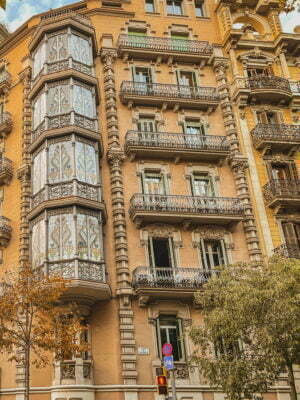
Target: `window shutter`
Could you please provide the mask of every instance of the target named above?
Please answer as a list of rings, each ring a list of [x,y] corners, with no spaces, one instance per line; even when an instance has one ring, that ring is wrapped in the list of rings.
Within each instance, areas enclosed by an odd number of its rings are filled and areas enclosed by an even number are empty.
[[[174,247],[173,239],[170,237],[169,236],[168,241],[170,254],[171,258],[171,262],[172,268],[176,268],[176,261]]]
[[[228,261],[226,249],[224,239],[221,239],[220,243],[221,241],[221,244],[222,254],[225,266],[226,265],[228,265]]]
[[[294,224],[289,222],[287,223],[282,223],[282,228],[284,233],[285,241],[287,245],[291,245],[293,246],[298,245],[298,242],[294,226]]]
[[[205,247],[204,239],[201,238],[200,240],[200,244],[202,260],[203,265],[204,269],[208,270],[208,266],[206,258],[206,254]]]
[[[291,162],[287,165],[289,165],[290,176],[292,180],[293,179],[298,180],[299,179],[297,167],[295,163],[293,162]]]
[[[150,266],[152,268],[156,267],[155,266],[154,254],[153,249],[153,238],[151,237],[149,238],[148,239],[148,251]]]

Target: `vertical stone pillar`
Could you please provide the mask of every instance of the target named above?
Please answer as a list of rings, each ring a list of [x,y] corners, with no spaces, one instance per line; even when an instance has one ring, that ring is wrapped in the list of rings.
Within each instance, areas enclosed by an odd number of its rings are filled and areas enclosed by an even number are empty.
[[[283,76],[284,78],[289,79],[290,79],[290,75],[289,68],[287,64],[285,53],[286,52],[282,49],[279,54],[279,57],[281,65]]]
[[[227,65],[227,59],[223,58],[215,58],[214,63],[214,70],[216,75],[217,85],[221,98],[220,106],[221,106],[226,133],[230,144],[230,153],[229,162],[233,172],[238,197],[241,199],[245,207],[245,218],[243,223],[250,260],[256,261],[261,259],[261,251],[257,231],[248,184],[246,172],[248,165],[247,159],[240,152],[238,134],[236,122],[234,116],[234,112],[230,96],[229,86],[226,74]]]
[[[105,97],[106,123],[106,127],[108,138],[108,146],[107,157],[110,167],[111,192],[112,212],[114,236],[115,263],[117,275],[117,295],[119,299],[119,310],[120,352],[122,375],[124,384],[137,384],[136,356],[136,347],[134,327],[134,317],[131,303],[132,289],[129,269],[128,264],[128,244],[124,202],[124,190],[122,170],[122,165],[125,158],[124,152],[120,145],[118,125],[118,119],[116,97],[114,63],[117,56],[117,50],[111,47],[102,47],[100,54],[103,65],[103,73]],[[112,39],[111,35],[103,35],[101,44],[112,45]]]

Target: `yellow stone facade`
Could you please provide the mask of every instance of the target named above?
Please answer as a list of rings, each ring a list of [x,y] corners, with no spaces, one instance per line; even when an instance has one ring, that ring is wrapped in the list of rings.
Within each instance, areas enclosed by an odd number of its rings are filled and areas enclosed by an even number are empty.
[[[0,192],[1,202],[0,237],[2,270],[13,268],[29,260],[34,267],[47,273],[58,272],[72,281],[67,298],[78,303],[89,327],[86,340],[92,345],[89,354],[31,372],[32,399],[41,400],[158,400],[155,383],[155,368],[161,365],[161,345],[168,340],[174,343],[178,400],[221,400],[225,396],[208,385],[198,371],[186,365],[193,348],[188,336],[189,327],[201,321],[201,312],[193,304],[193,295],[219,265],[244,260],[258,260],[271,255],[276,247],[287,256],[300,256],[300,193],[298,184],[300,125],[299,33],[284,34],[281,30],[277,0],[181,0],[87,0],[33,17],[11,35],[1,28],[0,60],[1,136]],[[7,362],[2,354],[0,365],[0,393],[4,400],[23,400],[24,373],[22,366]],[[284,379],[264,395],[264,399],[289,399],[288,382]]]

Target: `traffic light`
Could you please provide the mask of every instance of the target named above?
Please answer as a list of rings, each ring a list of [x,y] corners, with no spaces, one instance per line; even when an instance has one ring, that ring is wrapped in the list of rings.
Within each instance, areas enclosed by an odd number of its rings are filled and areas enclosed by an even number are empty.
[[[157,391],[159,395],[168,395],[168,389],[167,374],[165,368],[161,367],[162,368],[156,368],[156,377]]]

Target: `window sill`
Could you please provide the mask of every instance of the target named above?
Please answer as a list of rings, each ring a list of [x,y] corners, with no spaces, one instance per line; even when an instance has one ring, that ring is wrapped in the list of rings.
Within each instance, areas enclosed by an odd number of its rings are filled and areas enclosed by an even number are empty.
[[[189,16],[188,15],[184,15],[172,14],[167,14],[167,16],[173,17],[177,17],[181,18],[185,17],[183,18],[188,18]]]
[[[147,12],[146,10],[146,15],[160,15],[160,13],[156,12]]]
[[[209,20],[212,18],[205,16],[200,17],[196,16],[196,19],[203,20]]]

